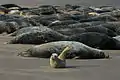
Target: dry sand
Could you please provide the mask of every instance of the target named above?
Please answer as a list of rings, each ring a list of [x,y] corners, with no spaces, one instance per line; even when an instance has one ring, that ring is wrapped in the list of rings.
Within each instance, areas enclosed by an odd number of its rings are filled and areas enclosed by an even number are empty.
[[[5,36],[0,36],[0,80],[119,80],[120,78],[120,68],[119,70],[120,62],[120,54],[118,49],[118,51],[114,51],[110,50],[106,51],[111,53],[112,59],[108,60],[110,59],[91,60],[67,60],[67,66],[69,66],[69,68],[61,69],[53,69],[49,67],[49,60],[47,59],[32,58],[28,57],[23,57],[17,56],[17,53],[25,50],[29,48],[34,45],[30,45],[12,44],[2,44],[5,42],[13,38]]]

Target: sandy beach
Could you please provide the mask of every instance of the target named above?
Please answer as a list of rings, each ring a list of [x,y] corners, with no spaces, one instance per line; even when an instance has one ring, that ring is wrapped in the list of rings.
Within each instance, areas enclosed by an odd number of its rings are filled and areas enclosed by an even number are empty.
[[[49,67],[49,59],[44,59],[28,57],[23,57],[17,56],[18,53],[27,49],[33,46],[33,45],[12,44],[2,44],[5,42],[13,38],[6,36],[0,36],[0,79],[3,80],[62,80],[60,79],[65,80],[111,80],[116,79],[114,80],[119,80],[120,76],[119,75],[120,71],[119,67],[120,65],[119,60],[120,62],[120,57],[119,50],[115,51],[116,50],[106,50],[106,52],[109,52],[112,57],[112,59],[106,59],[88,60],[77,60],[71,59],[73,60],[67,60],[67,64],[68,68],[60,69],[53,69]]]
[[[86,60],[75,60],[73,59],[69,60],[68,58],[67,63],[68,68],[62,69],[53,69],[49,67],[49,59],[36,58],[28,57],[23,57],[17,56],[18,53],[23,51],[35,45],[12,44],[5,44],[3,43],[12,39],[12,37],[8,37],[7,35],[3,36],[4,35],[0,35],[0,80],[120,80],[120,68],[119,70],[120,62],[120,50],[106,50],[112,57],[112,59],[98,59],[94,60],[90,59]],[[63,5],[68,3],[71,4],[90,5],[110,5],[119,7],[120,5],[120,1],[118,0],[102,0],[104,1],[98,0],[1,0],[0,3],[1,4],[6,4],[11,3],[28,6],[33,6],[39,4],[50,4]]]

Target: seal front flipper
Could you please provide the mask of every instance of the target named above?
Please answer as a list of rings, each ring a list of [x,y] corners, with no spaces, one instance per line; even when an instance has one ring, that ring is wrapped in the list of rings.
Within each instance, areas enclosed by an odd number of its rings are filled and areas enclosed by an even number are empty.
[[[68,45],[61,53],[58,57],[60,59],[64,60],[66,58],[67,52],[68,50],[69,52],[70,48]]]

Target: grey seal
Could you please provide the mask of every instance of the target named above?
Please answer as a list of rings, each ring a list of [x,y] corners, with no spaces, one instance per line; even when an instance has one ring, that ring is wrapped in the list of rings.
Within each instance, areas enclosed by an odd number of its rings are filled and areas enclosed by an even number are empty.
[[[57,53],[59,55],[66,46],[70,46],[72,48],[66,53],[66,55],[67,53],[66,58],[71,58],[69,59],[77,57],[81,59],[96,59],[105,58],[107,57],[105,53],[101,50],[93,48],[90,47],[82,43],[74,41],[57,41],[55,42],[51,42],[35,46],[34,46],[31,48],[25,51],[21,52],[18,54],[19,56],[30,57],[46,58],[51,58],[49,57],[53,54],[51,53]]]

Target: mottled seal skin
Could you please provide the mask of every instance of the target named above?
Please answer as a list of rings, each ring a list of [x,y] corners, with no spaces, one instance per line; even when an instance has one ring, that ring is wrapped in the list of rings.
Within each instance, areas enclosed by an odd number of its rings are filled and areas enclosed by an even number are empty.
[[[35,16],[30,18],[37,23],[41,24],[45,26],[47,26],[54,21],[57,20],[57,16],[53,15],[49,16]]]
[[[19,25],[15,22],[8,22],[6,23],[7,31],[8,35],[9,34],[14,32],[19,29]]]
[[[35,13],[33,14],[42,15],[51,15],[56,13],[56,10],[54,6],[50,5],[39,5],[39,6],[32,8],[31,7],[29,11]]]
[[[7,18],[6,22],[16,22],[18,24],[19,28],[19,29],[25,27],[31,26],[31,24],[26,18],[20,17],[21,18],[8,19]]]
[[[118,27],[116,31],[117,35],[120,35],[120,27],[119,28]]]
[[[14,16],[6,15],[4,15],[0,14],[0,21],[4,21],[10,19],[14,19]]]
[[[38,8],[40,9],[40,13],[44,15],[49,15],[57,13],[56,12],[56,8],[54,6],[50,5],[40,5]]]
[[[88,27],[95,26],[105,23],[102,21],[96,21],[92,22],[88,22],[80,23],[70,24],[67,26],[65,27],[70,28],[83,28]]]
[[[101,21],[94,21],[92,22],[84,22],[84,24],[87,24],[91,26],[95,26],[106,23],[107,22]]]
[[[63,14],[54,14],[52,15],[43,15],[32,17],[30,18],[33,20],[38,23],[43,24],[41,25],[47,26],[51,24],[54,25],[51,23],[57,20],[63,21],[66,20],[73,20],[71,16]],[[74,20],[74,22],[75,22],[75,21]]]
[[[0,33],[7,32],[6,26],[6,22],[2,21],[0,21]]]
[[[47,26],[52,29],[56,31],[60,31],[61,30],[61,31],[64,31],[65,28],[66,30],[69,29],[68,31],[70,31],[70,29],[72,30],[72,29],[80,29],[81,28],[87,27],[90,26],[89,24],[79,23],[79,22],[76,23],[76,20],[75,23],[73,22],[74,20],[66,20],[65,22],[68,21],[69,23],[65,23],[65,25],[62,25],[60,24],[60,25],[56,25],[56,26]],[[59,23],[59,21],[55,21]],[[72,21],[72,24],[71,21]],[[64,22],[64,21],[63,21]],[[73,30],[74,31],[74,30]]]
[[[14,22],[10,22],[0,21],[0,33],[4,33],[4,32],[8,33],[8,34],[13,32],[17,30],[18,28],[18,27]]]
[[[3,4],[0,6],[2,6],[8,9],[13,9],[14,7],[18,9],[22,8],[18,5],[16,4]]]
[[[60,29],[54,30],[64,35],[70,36],[76,34],[80,34],[85,32],[87,31],[83,28],[64,28]]]
[[[41,25],[42,26],[34,26],[22,28],[10,34],[9,36],[17,36],[24,33],[28,32],[37,31],[43,32],[47,30],[47,31],[51,31],[52,30],[46,27]]]
[[[105,27],[115,32],[117,32],[117,30],[120,26],[120,22],[118,21],[114,22],[107,22],[103,24],[98,25],[104,27]]]
[[[118,47],[119,42],[114,39],[113,38],[101,33],[93,32],[87,32],[83,33],[70,36],[69,39],[71,41],[77,41],[85,44],[91,47],[96,48],[110,50],[114,49],[112,50],[119,49],[120,49],[119,45]]]
[[[104,22],[113,21],[117,21],[117,18],[114,17],[110,15],[101,15],[99,16],[91,17],[87,19],[81,20],[79,21],[82,22],[86,22],[99,21],[106,21]]]
[[[101,6],[99,7],[88,7],[91,9],[95,12],[100,13],[105,13],[110,12],[114,10],[115,10],[115,8],[111,6]]]
[[[66,46],[70,46],[72,48],[65,54],[67,54],[66,58],[71,58],[69,59],[73,58],[78,57],[81,59],[96,59],[105,58],[107,57],[105,53],[101,50],[89,47],[89,46],[83,44],[83,43],[72,41],[55,41],[57,42],[52,42],[39,45],[35,46],[34,46],[31,48],[25,51],[18,54],[20,56],[29,57],[33,57],[46,58],[50,58],[51,54],[53,53],[57,53],[59,55]]]
[[[120,11],[119,10],[115,10],[113,11],[109,14],[115,17],[120,20],[119,17],[120,19]]]
[[[78,23],[80,22],[73,20],[62,20],[64,21],[59,21],[53,22],[47,26],[50,28],[51,28],[55,26],[64,25],[66,25]]]
[[[17,43],[22,44],[41,44],[54,41],[66,40],[66,36],[63,35],[55,31],[51,30],[42,31],[34,30],[36,31],[27,32],[19,35],[14,38],[10,41],[7,43],[11,44],[9,43],[14,44],[19,44]]]
[[[105,5],[107,6],[103,5],[105,6],[101,6],[99,7],[103,10],[112,11],[118,9],[113,6],[109,6]]]
[[[105,34],[111,37],[113,37],[117,35],[118,34],[109,29],[101,26],[91,26],[89,27],[85,27],[86,32],[96,32]]]
[[[68,28],[70,27],[66,28],[67,27],[60,29],[56,28],[58,29],[54,30],[60,33],[68,36],[72,35],[79,34],[87,32],[96,32],[105,34],[111,37],[113,37],[117,35],[118,34],[109,29],[101,26],[89,26],[91,27],[80,28],[76,28],[72,27],[74,28]]]
[[[26,9],[27,8],[23,8],[20,10],[24,10],[25,13],[28,13],[34,15],[51,15],[56,13],[56,11],[54,7],[55,6],[49,5],[42,5],[38,6]]]

